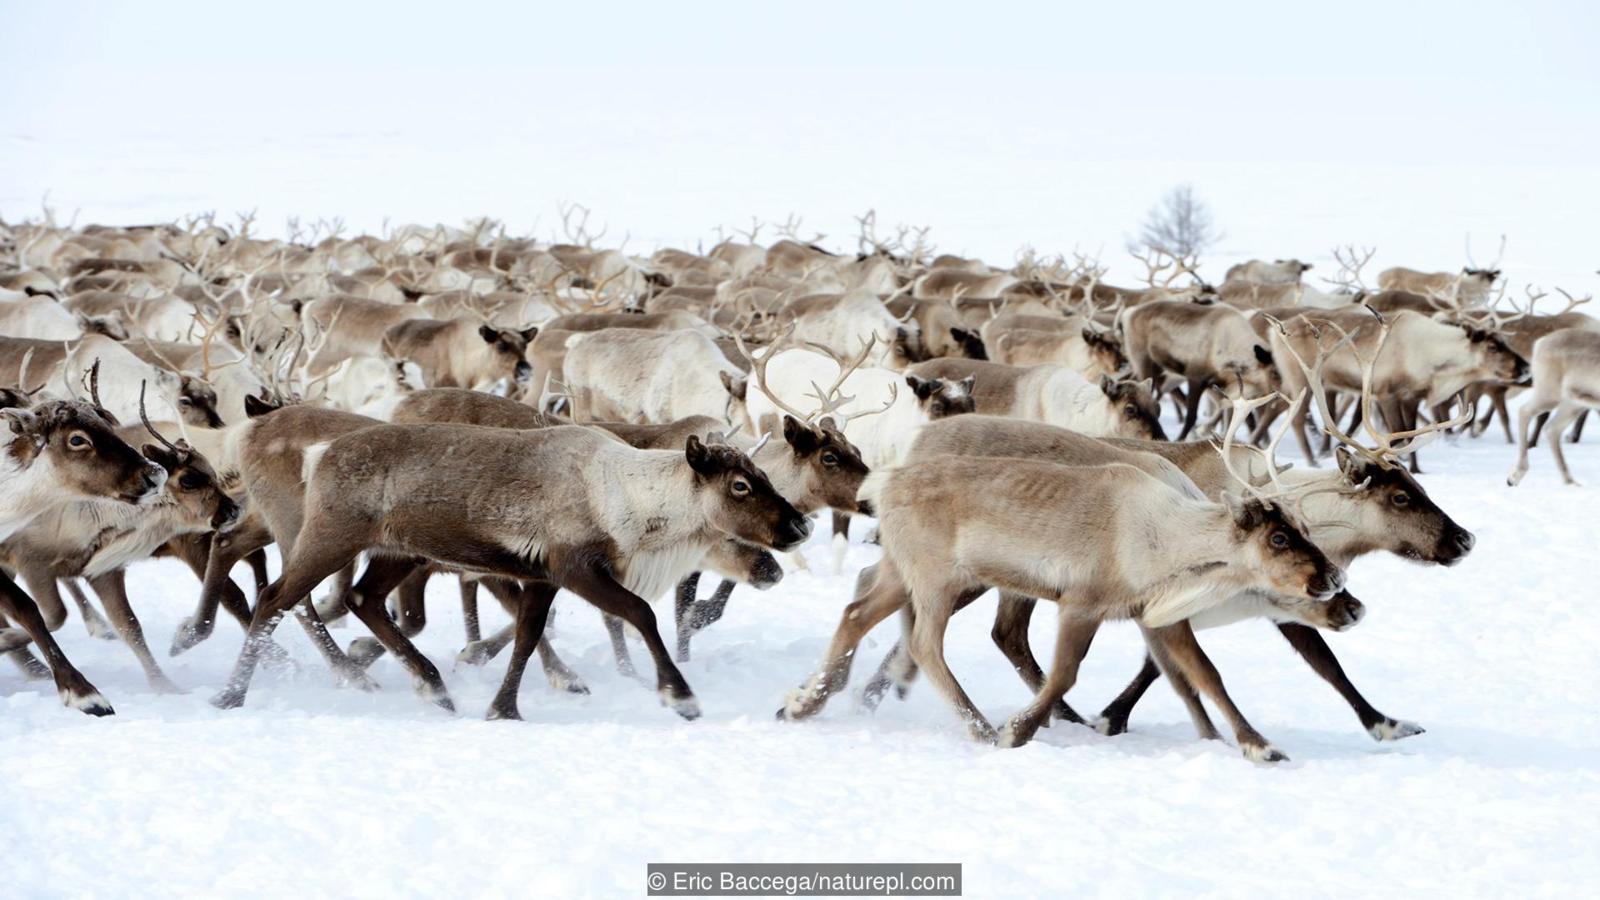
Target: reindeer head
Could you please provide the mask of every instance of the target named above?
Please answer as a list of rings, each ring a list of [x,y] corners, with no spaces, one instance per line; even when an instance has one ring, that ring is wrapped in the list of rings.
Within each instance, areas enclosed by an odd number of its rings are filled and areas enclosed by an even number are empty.
[[[1270,500],[1257,497],[1243,499],[1231,493],[1224,493],[1222,499],[1233,521],[1236,541],[1247,547],[1252,569],[1266,581],[1261,586],[1274,595],[1289,600],[1327,601],[1343,588],[1346,575],[1310,539],[1301,523],[1287,514],[1282,506]]]
[[[724,420],[737,431],[747,431],[754,430],[750,421],[747,404],[747,395],[749,384],[748,377],[733,371],[722,370],[718,373],[721,384],[728,395],[728,399],[724,413]]]
[[[241,512],[240,506],[224,491],[219,477],[205,458],[182,440],[170,444],[158,435],[162,443],[145,443],[140,450],[144,456],[161,467],[168,474],[163,491],[169,501],[183,510],[189,520],[212,530],[225,531],[237,523]]]
[[[1106,373],[1112,373],[1127,369],[1129,364],[1121,342],[1113,333],[1086,326],[1082,329],[1081,336],[1088,350],[1090,358],[1099,370]]]
[[[1356,534],[1372,537],[1372,549],[1382,549],[1414,561],[1451,566],[1461,561],[1474,547],[1475,537],[1456,523],[1434,503],[1423,488],[1397,459],[1387,464],[1341,446],[1336,450],[1336,458],[1346,487],[1339,493],[1355,506],[1346,523]]]
[[[76,317],[78,326],[84,334],[99,334],[120,342],[129,340],[129,334],[121,316],[117,313],[101,316],[90,316],[80,312]]]
[[[814,426],[804,423],[786,414],[783,420],[783,437],[804,475],[800,495],[794,498],[795,506],[807,512],[828,508],[857,513],[870,514],[857,499],[857,494],[869,471],[858,450],[837,427],[832,417],[823,417]]]
[[[744,541],[780,550],[797,548],[810,535],[811,523],[774,489],[769,479],[743,452],[724,444],[706,444],[692,434],[686,441],[685,457],[694,474],[698,495],[708,522],[719,531]]]
[[[954,347],[961,357],[976,360],[988,360],[985,346],[979,333],[974,330],[951,327],[949,331]]]
[[[538,333],[538,327],[531,327],[521,330],[498,329],[486,324],[479,327],[478,334],[489,347],[490,361],[483,370],[491,374],[485,380],[496,381],[502,378],[508,378],[525,387],[532,375],[532,369],[526,359],[527,345]]]
[[[60,489],[69,496],[114,499],[136,504],[156,494],[165,482],[166,472],[140,455],[116,434],[116,424],[100,408],[77,401],[49,401],[29,410],[18,408],[0,410],[8,429],[0,433],[7,440],[6,453],[24,468],[48,464]]]
[[[748,584],[760,590],[767,590],[782,580],[783,572],[775,557],[766,549],[732,538],[727,538],[716,542],[707,550],[702,564],[704,568],[733,581]]]
[[[1468,339],[1468,350],[1478,370],[1484,372],[1487,379],[1510,384],[1524,385],[1530,382],[1530,371],[1528,361],[1511,349],[1500,334],[1488,331],[1469,325],[1461,325]]]
[[[913,392],[916,400],[927,421],[935,421],[955,415],[974,412],[976,405],[972,392],[976,380],[972,375],[958,381],[946,379],[926,379],[913,375],[906,375],[906,380]]]
[[[1463,287],[1474,286],[1486,290],[1492,286],[1502,273],[1498,268],[1481,268],[1463,267],[1461,281]]]
[[[176,404],[181,418],[184,424],[210,428],[221,428],[225,425],[218,412],[218,396],[213,387],[199,376],[180,372]]]
[[[1099,382],[1100,389],[1107,399],[1113,416],[1111,434],[1118,437],[1155,440],[1167,440],[1159,421],[1160,407],[1153,390],[1154,382],[1113,378],[1108,375],[1102,375]]]

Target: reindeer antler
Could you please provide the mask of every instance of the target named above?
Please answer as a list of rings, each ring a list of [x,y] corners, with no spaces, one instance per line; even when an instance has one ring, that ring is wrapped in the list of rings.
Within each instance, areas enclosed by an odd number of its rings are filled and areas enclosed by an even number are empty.
[[[180,455],[190,452],[191,449],[187,442],[181,439],[176,443],[169,440],[155,428],[148,416],[145,402],[147,382],[141,379],[139,406],[139,412],[141,421],[148,432],[158,441],[167,448],[175,453]]]

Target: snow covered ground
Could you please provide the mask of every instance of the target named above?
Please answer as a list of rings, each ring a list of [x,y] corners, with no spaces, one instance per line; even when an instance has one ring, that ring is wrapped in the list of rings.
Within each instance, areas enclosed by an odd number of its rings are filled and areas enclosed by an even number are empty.
[[[1428,733],[1393,744],[1373,743],[1334,692],[1308,672],[1271,627],[1253,622],[1201,635],[1246,715],[1293,760],[1270,770],[1249,764],[1230,745],[1197,742],[1178,701],[1157,684],[1120,738],[1057,723],[1026,748],[1005,751],[969,743],[953,714],[925,684],[869,716],[841,694],[818,720],[795,724],[772,719],[784,694],[812,671],[848,597],[854,571],[875,558],[876,548],[852,544],[846,575],[828,576],[829,548],[819,537],[807,548],[813,573],[794,572],[770,592],[738,591],[724,620],[697,638],[687,673],[706,715],[687,723],[659,706],[652,689],[616,673],[599,616],[575,597],[557,600],[553,639],[593,690],[587,697],[551,691],[534,668],[523,687],[523,723],[481,721],[503,666],[446,672],[461,714],[453,718],[417,700],[401,667],[385,658],[374,667],[384,689],[374,695],[336,688],[296,627],[278,632],[300,670],[260,676],[244,710],[220,713],[205,702],[227,675],[240,633],[226,620],[208,643],[164,665],[186,694],[154,695],[123,645],[89,639],[75,620],[61,632],[67,652],[117,706],[117,716],[96,721],[63,708],[47,685],[0,670],[0,814],[7,836],[4,894],[17,897],[122,895],[623,896],[642,894],[647,861],[962,861],[967,896],[1281,895],[1288,885],[1313,896],[1365,893],[1573,895],[1600,873],[1592,842],[1600,793],[1600,664],[1594,652],[1596,490],[1562,487],[1542,450],[1522,487],[1503,486],[1513,450],[1494,437],[1427,451],[1425,486],[1480,542],[1469,559],[1449,571],[1371,557],[1353,567],[1352,588],[1370,607],[1360,627],[1330,640],[1357,684],[1382,711],[1423,724]],[[987,637],[994,602],[986,598],[954,621],[950,663],[992,720],[1018,709],[1029,696]],[[196,582],[175,564],[145,563],[130,578],[135,606],[159,646],[192,605]],[[1104,629],[1069,700],[1091,712],[1110,699],[1139,666],[1139,641],[1130,625]],[[462,638],[453,582],[435,579],[422,649],[447,668]],[[867,639],[852,689],[895,639],[893,621]],[[1576,477],[1600,485],[1600,457],[1589,442],[1571,451]],[[1047,654],[1052,617],[1035,617],[1034,645]],[[486,630],[506,621],[486,604]]]

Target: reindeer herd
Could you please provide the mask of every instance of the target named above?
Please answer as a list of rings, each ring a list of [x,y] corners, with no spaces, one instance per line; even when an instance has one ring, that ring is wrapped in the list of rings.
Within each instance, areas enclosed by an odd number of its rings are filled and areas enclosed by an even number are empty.
[[[1098,260],[1021,255],[1011,268],[932,251],[921,229],[881,237],[869,212],[854,253],[832,252],[789,225],[766,247],[756,227],[700,253],[667,248],[644,258],[601,247],[579,208],[564,211],[565,241],[518,239],[490,220],[351,237],[326,222],[271,240],[205,216],[167,225],[66,227],[46,220],[0,226],[0,409],[9,433],[0,455],[0,648],[28,678],[53,677],[65,704],[98,716],[113,710],[55,640],[73,603],[90,634],[125,641],[157,690],[172,691],[125,590],[127,567],[153,555],[179,558],[200,583],[195,609],[170,641],[175,656],[210,638],[223,611],[245,634],[235,668],[212,703],[241,706],[258,665],[286,657],[273,631],[290,614],[342,683],[370,689],[372,661],[393,652],[428,701],[455,708],[439,668],[411,642],[426,625],[425,583],[438,574],[458,580],[466,632],[458,664],[482,665],[511,648],[490,718],[517,718],[521,676],[534,653],[553,686],[588,691],[544,633],[552,601],[562,588],[600,609],[621,670],[631,672],[628,631],[644,640],[664,705],[692,720],[700,708],[678,665],[740,584],[769,589],[798,565],[816,513],[831,511],[835,569],[842,565],[852,517],[875,517],[882,558],[861,571],[819,669],[781,701],[780,719],[806,719],[844,686],[863,635],[898,612],[903,634],[860,693],[869,707],[925,674],[977,739],[1016,747],[1055,717],[1120,734],[1144,691],[1165,675],[1204,738],[1219,736],[1199,698],[1212,700],[1250,760],[1285,758],[1235,707],[1194,632],[1262,616],[1347,701],[1373,739],[1393,741],[1423,730],[1375,709],[1348,678],[1319,631],[1352,628],[1364,615],[1344,572],[1356,557],[1381,552],[1448,567],[1471,553],[1475,538],[1435,504],[1417,477],[1419,447],[1446,432],[1478,437],[1498,419],[1519,453],[1509,483],[1522,479],[1541,424],[1561,477],[1571,482],[1561,445],[1600,401],[1600,326],[1570,294],[1561,312],[1538,312],[1539,289],[1513,298],[1494,267],[1435,273],[1389,268],[1370,290],[1361,279],[1372,250],[1336,250],[1339,273],[1316,288],[1298,259],[1240,263],[1217,288],[1200,280],[1194,258],[1142,252],[1143,285],[1113,286]],[[949,618],[992,588],[1000,593],[993,640],[1035,697],[997,728],[972,703],[943,658]],[[1083,717],[1063,701],[1101,621],[1132,618],[1149,650],[1134,680],[1099,716]],[[1045,670],[1027,640],[1038,599],[1057,604],[1056,647]],[[477,612],[481,587],[510,613],[512,625],[485,635]],[[341,646],[326,623],[349,613],[371,633]],[[676,646],[664,643],[652,603],[672,594]],[[1308,467],[1279,465],[1275,453],[1290,432]],[[231,578],[240,562],[250,567],[253,596]],[[264,549],[275,543],[283,569],[272,579]],[[1169,436],[1159,420],[1168,402],[1181,428]],[[698,595],[703,572],[721,577],[711,596]],[[1526,390],[1514,428],[1507,400]]]

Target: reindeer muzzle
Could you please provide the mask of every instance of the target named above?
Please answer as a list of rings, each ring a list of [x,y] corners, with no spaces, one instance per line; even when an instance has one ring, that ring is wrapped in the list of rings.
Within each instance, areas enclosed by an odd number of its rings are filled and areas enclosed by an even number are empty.
[[[531,380],[532,372],[531,366],[525,362],[518,362],[514,370],[514,380],[519,385],[526,385]]]
[[[779,528],[777,539],[774,544],[775,549],[786,551],[798,548],[809,538],[812,530],[811,522],[804,516],[795,515],[786,520]]]
[[[1475,545],[1475,536],[1464,529],[1453,528],[1442,537],[1435,554],[1435,561],[1439,564],[1445,566],[1452,566],[1457,564],[1469,554]]]
[[[148,501],[156,497],[162,490],[167,478],[167,471],[159,465],[152,463],[145,467],[140,480],[140,490],[131,493],[130,502],[137,504]]]
[[[783,571],[775,557],[768,553],[763,553],[753,562],[749,575],[749,584],[759,590],[766,590],[778,584],[783,579]]]

